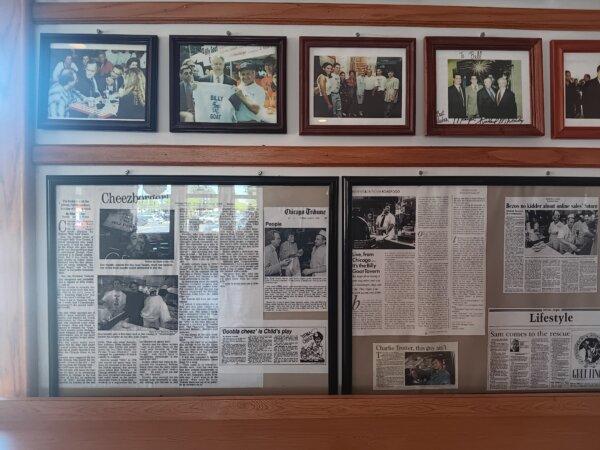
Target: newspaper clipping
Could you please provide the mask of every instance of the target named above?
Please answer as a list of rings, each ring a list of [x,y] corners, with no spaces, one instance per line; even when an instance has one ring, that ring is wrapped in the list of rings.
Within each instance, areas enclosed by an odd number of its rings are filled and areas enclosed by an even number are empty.
[[[353,188],[351,227],[353,273],[352,278],[353,335],[485,335],[485,270],[487,191],[485,186],[362,186]]]
[[[439,343],[373,343],[373,390],[443,389],[458,389],[458,383],[458,342],[443,342]]]
[[[597,292],[597,234],[598,198],[580,197],[506,197],[505,202],[504,245],[504,293],[566,293]]]
[[[264,311],[269,312],[294,311],[326,311],[327,307],[328,289],[327,264],[328,222],[329,224],[328,208],[312,208],[308,207],[286,208],[264,207]]]
[[[328,208],[264,207],[263,188],[254,186],[176,185],[66,186],[56,188],[57,311],[59,386],[63,388],[95,387],[149,387],[192,388],[262,387],[264,373],[327,373],[327,320],[263,320],[264,312],[327,311],[327,264]],[[289,243],[284,254],[275,235]]]
[[[600,384],[600,309],[490,309],[488,319],[488,390],[547,390],[570,389],[597,389]]]

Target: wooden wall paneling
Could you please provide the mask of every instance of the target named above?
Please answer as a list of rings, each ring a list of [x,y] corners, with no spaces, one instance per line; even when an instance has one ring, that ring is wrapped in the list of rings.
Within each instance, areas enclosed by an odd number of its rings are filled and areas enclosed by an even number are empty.
[[[31,207],[33,200],[33,178],[28,149],[28,110],[28,99],[31,93],[32,70],[30,45],[30,0],[1,0],[0,5],[0,60],[4,62],[0,75],[0,135],[2,139],[0,150],[0,282],[4,292],[0,299],[2,323],[0,327],[0,397],[21,397],[28,394],[28,376],[32,374],[27,368],[27,333],[33,333],[36,328],[35,323],[28,323],[26,300],[35,279],[31,274],[33,233],[34,217]]]
[[[533,394],[353,396],[224,397],[176,398],[40,399],[0,402],[0,429],[5,442],[10,442],[10,449],[45,450],[70,448],[105,449],[108,442],[111,447],[132,449],[203,448],[214,450],[239,449],[241,445],[246,450],[273,448],[322,450],[327,449],[391,449],[406,448],[459,450],[515,450],[539,448],[546,450],[589,450],[597,439],[595,432],[600,415],[600,394]]]
[[[557,30],[600,31],[600,10],[474,7],[456,6],[400,5],[387,4],[383,9],[370,4],[292,3],[242,2],[174,2],[99,2],[35,3],[34,8],[34,20],[38,23],[166,23],[281,24],[330,25],[395,26],[462,28],[540,29]]]
[[[33,148],[33,159],[36,164],[89,164],[112,165],[124,164],[151,165],[192,165],[292,166],[308,167],[331,166],[358,167],[364,166],[377,167],[435,167],[439,166],[454,167],[551,167],[600,168],[600,148],[522,147],[371,147],[251,146],[170,146],[134,145],[38,145]]]

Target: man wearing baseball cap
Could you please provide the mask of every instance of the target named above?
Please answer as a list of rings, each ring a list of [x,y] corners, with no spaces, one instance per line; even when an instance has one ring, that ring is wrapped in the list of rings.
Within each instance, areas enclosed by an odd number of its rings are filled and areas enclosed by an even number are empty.
[[[266,95],[265,90],[260,86],[255,83],[256,74],[254,65],[249,61],[243,61],[239,67],[239,73],[241,82],[238,87],[243,94],[240,98],[243,101],[236,113],[237,122],[261,122],[259,114],[261,107],[265,103]]]
[[[305,276],[326,276],[327,266],[327,249],[326,242],[327,234],[325,229],[321,229],[315,238],[314,246],[312,250],[310,263],[310,267],[303,270],[302,274]]]

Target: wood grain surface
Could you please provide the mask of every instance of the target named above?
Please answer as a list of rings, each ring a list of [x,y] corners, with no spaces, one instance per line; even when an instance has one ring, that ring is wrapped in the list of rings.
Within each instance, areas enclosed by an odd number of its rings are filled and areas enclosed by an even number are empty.
[[[29,59],[30,5],[28,0],[1,0],[0,5],[0,56],[5,63],[0,71],[0,133],[2,140],[0,151],[0,284],[7,291],[0,298],[0,307],[2,322],[0,329],[0,397],[18,397],[26,395],[28,382],[26,346],[26,294],[35,281],[29,277],[33,265],[30,258],[33,241],[28,235],[33,227],[32,194],[33,180],[28,149],[28,115],[27,100],[31,90],[32,66]],[[29,331],[36,329],[33,322]]]
[[[555,167],[600,168],[600,148],[520,147],[332,147],[240,146],[175,146],[115,145],[46,145],[33,147],[33,159],[36,164],[74,164],[87,165],[91,164],[114,165],[189,165],[210,166],[225,165],[248,166],[292,166],[307,167],[330,166],[361,167],[420,167]]]
[[[548,9],[410,5],[396,5],[388,4],[379,9],[370,4],[293,3],[235,2],[92,2],[42,3],[34,4],[34,20],[38,23],[194,23],[303,24],[326,25],[399,26],[487,29],[485,28],[595,31],[600,30],[600,10]]]
[[[361,449],[436,448],[468,450],[523,449],[568,450],[591,449],[596,439],[595,427],[600,417],[600,394],[458,395],[240,397],[70,399],[36,399],[0,402],[0,436],[3,449],[106,449],[143,449],[187,448],[218,450],[225,449]]]

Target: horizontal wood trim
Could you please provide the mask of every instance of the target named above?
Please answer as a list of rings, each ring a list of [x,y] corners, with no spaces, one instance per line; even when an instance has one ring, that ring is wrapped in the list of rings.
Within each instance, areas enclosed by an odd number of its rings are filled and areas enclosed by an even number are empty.
[[[361,449],[434,448],[442,447],[446,450],[507,450],[542,448],[546,450],[587,450],[596,439],[598,418],[600,414],[600,398],[598,394],[506,395],[445,395],[290,397],[184,398],[36,399],[0,402],[0,427],[4,441],[13,449],[46,450],[71,448],[102,449],[108,447],[152,450],[165,448],[227,450],[276,448],[321,450],[342,449]]]
[[[215,146],[74,145],[39,145],[34,147],[33,156],[35,164],[86,165],[90,164],[105,165],[188,165],[209,166],[224,165],[247,166],[290,166],[307,167],[332,166],[359,167],[363,166],[380,167],[552,167],[600,168],[600,148],[521,147],[353,147]]]
[[[490,28],[595,31],[600,30],[600,10],[472,7],[411,5],[402,5],[344,4],[318,3],[210,2],[94,2],[45,3],[34,4],[33,16],[36,23],[206,23],[240,24],[336,25],[438,27],[449,28],[475,28],[479,30]]]
[[[214,397],[174,397],[160,398],[152,397],[76,398],[32,398],[24,401],[14,400],[0,401],[0,424],[31,420],[79,420],[94,421],[119,420],[215,420],[271,420],[283,417],[287,419],[307,419],[379,417],[447,416],[462,417],[524,417],[528,416],[547,417],[600,416],[600,393],[572,393],[546,394],[473,394],[415,395],[289,396]]]

